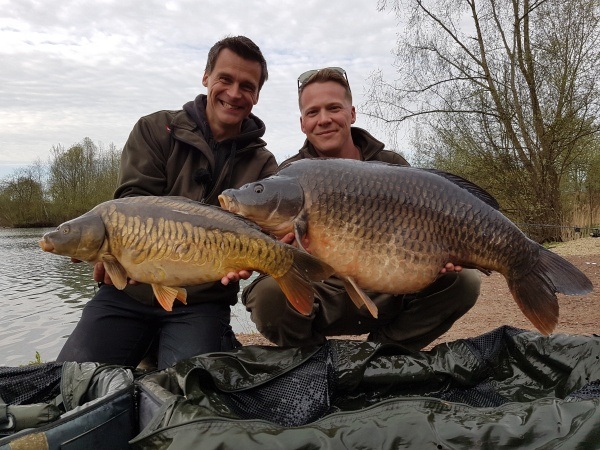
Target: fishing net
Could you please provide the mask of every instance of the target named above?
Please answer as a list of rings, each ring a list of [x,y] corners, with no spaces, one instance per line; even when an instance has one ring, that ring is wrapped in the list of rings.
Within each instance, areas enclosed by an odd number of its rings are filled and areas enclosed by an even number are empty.
[[[57,396],[60,390],[60,383],[62,368],[62,363],[45,363],[43,364],[33,364],[28,366],[16,367],[0,367],[0,396],[6,404],[13,405],[18,405],[45,402]]]

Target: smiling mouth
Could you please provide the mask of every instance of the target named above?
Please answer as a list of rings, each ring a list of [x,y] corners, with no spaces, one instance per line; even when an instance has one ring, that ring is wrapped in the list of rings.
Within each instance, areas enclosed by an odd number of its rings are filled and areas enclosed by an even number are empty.
[[[220,103],[225,109],[235,111],[233,110],[238,110],[243,109],[242,107],[233,105],[221,100],[220,99]]]

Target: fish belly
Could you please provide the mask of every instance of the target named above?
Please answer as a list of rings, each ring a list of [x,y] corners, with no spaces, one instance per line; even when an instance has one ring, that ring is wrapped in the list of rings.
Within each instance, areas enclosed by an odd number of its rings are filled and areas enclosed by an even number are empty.
[[[253,238],[247,234],[215,229],[207,229],[188,223],[180,224],[176,223],[169,227],[166,226],[159,230],[152,226],[146,233],[116,233],[111,240],[111,250],[132,279],[142,282],[171,286],[190,286],[219,280],[226,274],[233,271],[248,270],[256,270],[279,276],[288,270],[294,257],[278,242],[260,238],[258,231]],[[171,228],[177,232],[167,232],[168,228]]]
[[[226,273],[231,270],[221,269],[221,264],[208,263],[200,264],[191,263],[190,261],[176,260],[165,258],[158,260],[146,260],[135,263],[132,258],[127,256],[127,252],[124,253],[119,260],[131,278],[139,282],[169,286],[187,286],[200,284],[215,281],[219,279]]]
[[[422,243],[405,240],[401,235],[384,235],[374,236],[377,232],[370,231],[371,235],[367,238],[350,232],[347,227],[339,228],[315,224],[310,227],[309,239],[311,253],[332,266],[338,276],[348,276],[353,278],[362,289],[392,294],[414,293],[421,290],[437,279],[439,271],[447,261],[448,253],[439,248],[435,250]]]

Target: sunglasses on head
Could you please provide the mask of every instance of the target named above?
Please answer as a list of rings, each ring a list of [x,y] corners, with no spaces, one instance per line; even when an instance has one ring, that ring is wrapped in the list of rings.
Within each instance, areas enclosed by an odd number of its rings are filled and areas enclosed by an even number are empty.
[[[305,83],[315,74],[322,70],[328,69],[336,72],[340,74],[345,78],[348,85],[349,90],[349,81],[345,70],[340,67],[325,67],[327,68],[309,70],[301,74],[298,78],[298,88],[299,92],[301,88],[304,83]]]

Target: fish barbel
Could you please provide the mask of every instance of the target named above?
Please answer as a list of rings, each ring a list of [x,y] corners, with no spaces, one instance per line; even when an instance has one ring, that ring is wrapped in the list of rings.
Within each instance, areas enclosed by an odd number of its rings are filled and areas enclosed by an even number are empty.
[[[260,225],[263,229],[280,237],[294,231],[298,243],[308,242],[307,251],[333,267],[344,283],[351,298],[358,307],[364,304],[375,317],[377,309],[362,289],[391,294],[417,293],[439,277],[440,268],[449,262],[466,267],[477,268],[487,273],[496,271],[504,275],[514,299],[524,314],[542,333],[550,334],[558,322],[559,305],[555,292],[573,295],[585,294],[592,290],[592,283],[583,273],[566,260],[526,237],[511,221],[498,211],[496,201],[479,187],[457,176],[437,171],[398,166],[377,162],[364,162],[342,159],[303,159],[290,164],[271,177],[236,189],[225,190],[219,198],[222,207],[246,217]]]
[[[171,311],[175,298],[186,303],[186,290],[182,287],[220,280],[231,271],[252,270],[270,274],[276,279],[292,305],[306,315],[312,310],[314,295],[310,282],[328,278],[333,272],[332,268],[315,258],[262,232],[257,225],[241,217],[217,207],[199,203],[182,197],[161,197],[143,196],[111,200],[101,204],[79,217],[62,224],[54,231],[46,233],[39,243],[44,251],[67,256],[92,263],[101,261],[115,286],[124,290],[128,278],[151,285],[155,296],[165,310]]]

